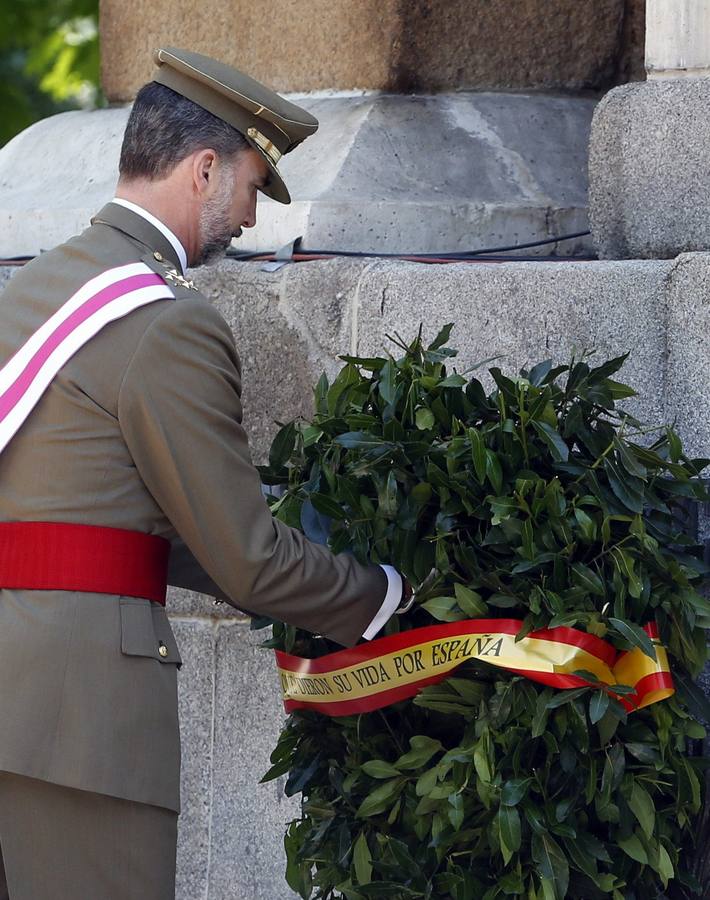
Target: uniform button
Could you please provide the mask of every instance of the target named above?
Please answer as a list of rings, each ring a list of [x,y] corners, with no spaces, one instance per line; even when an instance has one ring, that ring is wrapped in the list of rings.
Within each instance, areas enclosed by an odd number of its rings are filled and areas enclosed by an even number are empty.
[[[160,656],[164,658],[168,656],[168,649],[164,643],[160,642],[158,651]]]
[[[159,262],[163,262],[163,257],[161,253],[157,251],[155,251],[153,255],[155,259]]]

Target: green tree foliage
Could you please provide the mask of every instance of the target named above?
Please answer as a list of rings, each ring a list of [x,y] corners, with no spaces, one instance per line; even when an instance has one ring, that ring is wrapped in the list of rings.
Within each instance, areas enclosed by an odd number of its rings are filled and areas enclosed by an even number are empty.
[[[80,107],[92,107],[100,101],[99,81],[98,0],[0,0],[0,146],[36,120],[60,111]]]
[[[710,625],[710,603],[698,592],[705,569],[688,534],[687,506],[708,496],[698,476],[708,461],[688,458],[672,428],[646,429],[616,406],[635,392],[613,378],[626,357],[593,366],[587,354],[564,367],[543,362],[513,379],[492,367],[490,393],[479,379],[446,370],[456,352],[447,347],[450,325],[426,348],[419,337],[397,358],[350,359],[332,384],[323,377],[317,387],[313,423],[291,423],[276,436],[263,479],[286,489],[273,503],[273,514],[338,550],[396,565],[415,585],[426,584],[413,611],[388,623],[389,632],[474,617],[514,617],[524,620],[522,632],[565,624],[602,637],[622,652],[642,641],[638,625],[655,619],[669,653],[677,694],[628,716],[619,700],[623,685],[609,693],[600,684],[559,692],[478,662],[465,663],[449,678],[411,699],[368,714],[334,718],[303,709],[290,715],[264,780],[287,774],[286,793],[302,795],[302,813],[286,832],[287,881],[303,898],[481,900],[518,896],[531,900],[651,900],[673,887],[684,897],[703,893],[689,865],[703,802],[704,761],[698,753],[709,705],[693,682],[707,658],[704,629]],[[268,645],[311,658],[338,649],[328,641],[277,623]]]

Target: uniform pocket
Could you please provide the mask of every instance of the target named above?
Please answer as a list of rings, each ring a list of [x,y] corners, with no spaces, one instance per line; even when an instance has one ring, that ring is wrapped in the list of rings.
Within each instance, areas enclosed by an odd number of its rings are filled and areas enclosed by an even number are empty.
[[[183,664],[165,609],[161,605],[137,598],[120,597],[121,649],[124,655],[150,657],[162,663],[177,664],[178,668]]]

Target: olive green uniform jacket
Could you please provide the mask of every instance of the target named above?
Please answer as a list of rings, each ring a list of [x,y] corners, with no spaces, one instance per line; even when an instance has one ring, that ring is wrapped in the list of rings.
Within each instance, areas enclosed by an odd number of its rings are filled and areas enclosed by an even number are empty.
[[[88,524],[135,530],[167,538],[172,543],[170,583],[222,597],[242,609],[284,620],[347,645],[355,643],[380,609],[388,584],[381,567],[361,567],[350,555],[332,556],[325,548],[309,543],[300,533],[273,520],[264,499],[241,422],[240,364],[231,331],[219,313],[195,290],[169,282],[177,299],[156,301],[103,328],[64,366],[0,458],[0,521],[44,521]],[[181,659],[164,608],[145,600],[101,594],[0,589],[0,770],[179,811],[179,731],[177,711],[177,672]],[[177,269],[180,265],[168,240],[142,217],[116,204],[107,204],[84,233],[31,262],[13,278],[0,299],[0,366],[85,282],[109,268],[141,260],[165,276],[156,252]],[[158,654],[159,641],[169,648],[165,659]]]

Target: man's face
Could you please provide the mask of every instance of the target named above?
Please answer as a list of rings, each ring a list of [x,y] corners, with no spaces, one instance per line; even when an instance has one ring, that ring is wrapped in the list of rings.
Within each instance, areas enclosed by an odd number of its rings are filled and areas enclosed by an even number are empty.
[[[251,148],[238,153],[234,159],[220,162],[214,175],[216,180],[211,196],[205,200],[200,217],[200,253],[193,265],[203,265],[215,262],[223,256],[233,239],[240,236],[243,228],[253,227],[256,222],[257,191],[268,182],[269,169],[263,158],[256,150]]]

